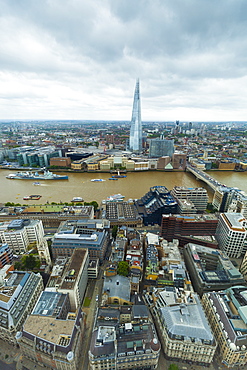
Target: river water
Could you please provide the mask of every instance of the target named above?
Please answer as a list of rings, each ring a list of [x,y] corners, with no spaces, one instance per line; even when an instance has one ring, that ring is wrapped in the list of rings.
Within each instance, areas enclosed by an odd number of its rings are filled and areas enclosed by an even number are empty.
[[[0,170],[0,203],[11,202],[25,204],[44,204],[47,202],[70,202],[73,197],[81,197],[87,202],[95,200],[100,204],[101,200],[113,194],[120,193],[125,196],[126,200],[130,198],[135,199],[142,197],[148,191],[151,186],[158,185],[166,186],[170,191],[174,186],[197,187],[203,187],[207,189],[209,196],[209,201],[212,200],[213,194],[209,187],[201,181],[198,181],[191,173],[185,172],[135,172],[127,173],[127,177],[113,181],[109,180],[110,175],[106,173],[63,173],[59,172],[59,174],[68,174],[69,180],[52,180],[40,181],[40,185],[34,186],[32,180],[10,180],[5,177],[12,171],[6,170]],[[228,186],[237,187],[247,192],[247,173],[243,172],[234,172],[212,171],[208,174]],[[23,200],[23,196],[37,194],[43,195],[40,200],[30,201]],[[106,180],[102,182],[90,182],[95,178],[100,178]]]

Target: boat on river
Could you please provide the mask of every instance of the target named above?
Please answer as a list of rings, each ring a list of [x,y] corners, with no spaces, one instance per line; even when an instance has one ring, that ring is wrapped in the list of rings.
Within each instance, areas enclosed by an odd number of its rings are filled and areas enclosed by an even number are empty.
[[[126,197],[124,196],[123,195],[119,193],[119,194],[110,195],[110,196],[106,198],[106,201],[109,202],[124,201],[122,200]]]
[[[39,195],[30,195],[29,196],[25,196],[24,195],[23,200],[38,200],[43,196]]]
[[[83,198],[81,197],[73,197],[72,201],[70,202],[82,202],[83,200]]]
[[[26,171],[19,172],[15,173],[11,173],[5,177],[8,179],[19,180],[67,180],[69,176],[65,175],[58,175],[51,172],[45,169],[43,174],[39,174],[38,172]]]
[[[102,182],[107,180],[101,179],[91,179],[91,182]]]

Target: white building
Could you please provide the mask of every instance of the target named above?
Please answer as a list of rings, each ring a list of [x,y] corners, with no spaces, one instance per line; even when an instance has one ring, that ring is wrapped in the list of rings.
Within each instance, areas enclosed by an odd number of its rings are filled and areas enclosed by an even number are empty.
[[[176,186],[171,190],[171,195],[177,200],[187,200],[193,203],[197,211],[205,211],[207,207],[208,199],[208,195],[206,189],[202,188],[189,188],[181,186]]]
[[[220,213],[219,220],[215,236],[221,250],[222,250],[226,253],[228,257],[235,258],[239,258],[243,252],[245,239],[246,239],[246,228],[247,222],[243,215],[239,213]]]
[[[35,245],[39,250],[39,246],[43,245],[43,249],[45,244],[44,236],[44,232],[43,225],[41,220],[21,219],[17,219],[10,222],[0,223],[0,239],[2,243],[7,243],[14,253],[23,253],[27,251],[30,244],[35,243]]]

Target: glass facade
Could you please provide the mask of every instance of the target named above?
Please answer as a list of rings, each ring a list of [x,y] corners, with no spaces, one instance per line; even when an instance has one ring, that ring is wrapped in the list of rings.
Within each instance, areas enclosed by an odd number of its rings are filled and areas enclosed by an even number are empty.
[[[135,89],[133,106],[131,124],[130,133],[129,144],[130,150],[140,152],[142,151],[142,131],[141,114],[140,99],[139,84],[139,80],[137,80]]]
[[[174,140],[158,139],[153,139],[150,141],[149,156],[150,158],[166,156],[172,157],[172,156],[174,152]]]

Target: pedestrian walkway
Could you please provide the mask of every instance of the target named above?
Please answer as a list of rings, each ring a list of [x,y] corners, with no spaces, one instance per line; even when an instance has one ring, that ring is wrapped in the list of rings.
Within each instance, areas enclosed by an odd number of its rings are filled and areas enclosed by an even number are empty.
[[[7,364],[10,364],[14,362],[17,362],[20,356],[20,350],[13,345],[10,344],[0,339],[0,360],[1,360]]]

